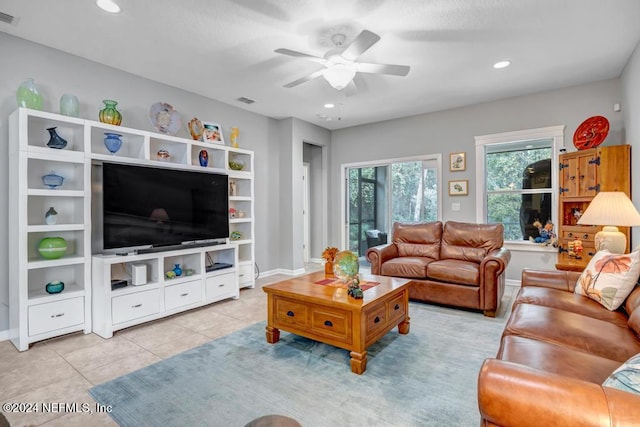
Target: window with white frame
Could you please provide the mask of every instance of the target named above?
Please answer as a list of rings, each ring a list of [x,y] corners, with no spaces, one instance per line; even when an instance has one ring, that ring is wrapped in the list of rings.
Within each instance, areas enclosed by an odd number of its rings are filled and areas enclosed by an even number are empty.
[[[563,145],[564,125],[545,128],[476,137],[477,185],[476,191],[477,221],[484,223],[503,223],[505,230],[504,241],[530,241],[539,236],[539,227],[549,223],[556,223],[557,207],[557,153]]]

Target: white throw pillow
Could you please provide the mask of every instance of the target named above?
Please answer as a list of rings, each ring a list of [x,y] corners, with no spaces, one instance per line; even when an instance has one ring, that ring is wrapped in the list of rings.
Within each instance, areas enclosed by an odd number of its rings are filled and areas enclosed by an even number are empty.
[[[606,386],[637,394],[640,394],[640,354],[637,354],[629,359],[621,366],[617,369],[604,381],[603,386]]]
[[[605,249],[596,253],[583,272],[577,282],[574,292],[588,297],[598,302],[611,311],[616,310],[624,301],[636,285],[640,272],[640,252],[634,252],[627,254],[613,254]]]

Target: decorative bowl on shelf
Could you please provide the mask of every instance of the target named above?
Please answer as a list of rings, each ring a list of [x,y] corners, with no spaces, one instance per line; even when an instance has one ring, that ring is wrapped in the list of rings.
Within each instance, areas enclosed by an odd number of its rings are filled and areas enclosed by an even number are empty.
[[[157,160],[162,161],[170,161],[170,152],[164,149],[160,149],[157,153]]]
[[[52,170],[49,174],[42,176],[42,181],[44,185],[52,189],[54,189],[60,186],[62,186],[64,179],[62,176],[58,175],[53,171]]]
[[[239,231],[234,231],[230,233],[230,240],[236,241],[237,240],[241,240],[243,237],[242,233]]]
[[[54,294],[62,292],[64,289],[64,282],[58,280],[54,280],[46,284],[45,288],[46,292],[50,294]]]
[[[241,159],[234,158],[230,158],[229,161],[229,167],[231,170],[240,171],[244,169],[244,161]]]
[[[60,258],[65,255],[67,248],[67,243],[65,239],[61,237],[46,237],[41,239],[38,246],[38,251],[41,256],[46,259],[56,259]]]

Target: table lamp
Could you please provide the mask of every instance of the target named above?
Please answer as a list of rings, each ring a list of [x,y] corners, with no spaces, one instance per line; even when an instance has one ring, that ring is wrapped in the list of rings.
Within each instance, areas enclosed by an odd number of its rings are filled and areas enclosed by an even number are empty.
[[[623,254],[626,248],[626,236],[618,230],[617,226],[623,226],[627,227],[640,225],[640,214],[636,209],[632,202],[624,192],[601,192],[596,195],[587,208],[584,213],[577,222],[580,225],[599,225],[605,227],[595,235],[595,248],[597,251],[606,249],[612,253]]]

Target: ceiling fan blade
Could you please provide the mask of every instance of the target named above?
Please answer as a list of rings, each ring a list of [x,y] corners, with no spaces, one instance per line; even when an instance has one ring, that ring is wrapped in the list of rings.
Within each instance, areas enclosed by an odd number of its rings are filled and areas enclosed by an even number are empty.
[[[356,38],[342,53],[342,57],[348,60],[354,61],[367,50],[377,42],[380,40],[380,36],[372,32],[367,30],[363,30]]]
[[[281,48],[274,51],[274,52],[285,55],[305,59],[324,64],[326,61],[324,58],[300,52],[295,51],[288,49]]]
[[[401,76],[406,76],[410,70],[410,66],[400,65],[379,64],[371,63],[360,63],[356,63],[358,72],[379,74],[383,74]]]
[[[325,70],[326,69],[322,69],[315,72],[296,80],[285,85],[283,87],[287,88],[291,88],[311,80],[321,76]]]

